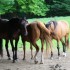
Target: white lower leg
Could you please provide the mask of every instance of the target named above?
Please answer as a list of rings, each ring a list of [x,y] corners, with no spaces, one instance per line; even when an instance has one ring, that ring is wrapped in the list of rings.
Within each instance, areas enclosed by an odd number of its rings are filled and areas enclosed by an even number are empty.
[[[66,52],[63,52],[63,56],[66,57]]]
[[[35,64],[38,63],[37,57],[37,53],[38,53],[37,51],[34,57],[34,60]]]
[[[61,58],[59,55],[58,57],[59,61]]]
[[[53,57],[50,57],[51,60],[53,60]]]
[[[34,59],[34,61],[37,61],[37,55]]]
[[[43,64],[44,62],[43,52],[42,54],[41,52],[41,62],[39,63]]]

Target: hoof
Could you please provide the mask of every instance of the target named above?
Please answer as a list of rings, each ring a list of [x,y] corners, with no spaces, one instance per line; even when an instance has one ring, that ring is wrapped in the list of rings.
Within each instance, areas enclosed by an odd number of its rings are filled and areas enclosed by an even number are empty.
[[[40,62],[40,64],[43,64],[43,62]]]
[[[50,57],[51,60],[53,60],[53,57]]]
[[[33,59],[33,57],[30,58]]]
[[[37,62],[39,61],[35,61],[35,64],[39,63]]]
[[[16,61],[18,58],[15,58]]]
[[[15,63],[15,61],[14,59],[12,63]]]
[[[58,57],[59,61],[61,58],[62,57]]]
[[[24,60],[25,60],[25,58],[21,59]]]
[[[11,60],[10,56],[8,59],[9,60]]]
[[[64,51],[63,53],[63,57],[66,57],[66,53]]]

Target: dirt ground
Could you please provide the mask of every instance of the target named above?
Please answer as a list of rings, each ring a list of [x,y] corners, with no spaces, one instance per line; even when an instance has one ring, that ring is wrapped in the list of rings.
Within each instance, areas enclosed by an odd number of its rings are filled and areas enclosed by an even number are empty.
[[[40,59],[41,55],[40,57],[41,53],[39,51],[38,55],[38,59],[39,63],[38,64],[34,64],[34,61],[32,60],[31,59],[30,51],[26,51],[26,60],[23,61],[22,59],[23,55],[23,52],[22,51],[18,51],[18,61],[15,62],[17,63],[12,63],[12,60],[7,60],[7,57],[5,49],[4,51],[4,57],[1,59],[0,57],[0,70],[70,70],[70,52],[67,52],[67,56],[65,57],[62,56],[62,51],[61,53],[61,57],[60,61],[57,57],[57,52],[58,51],[54,52],[54,56],[52,57],[54,57],[51,61],[50,56],[49,54],[48,58],[45,52],[44,53],[44,64],[40,64]],[[12,53],[10,50],[10,52],[12,58]],[[33,53],[34,53],[34,52],[33,51]]]

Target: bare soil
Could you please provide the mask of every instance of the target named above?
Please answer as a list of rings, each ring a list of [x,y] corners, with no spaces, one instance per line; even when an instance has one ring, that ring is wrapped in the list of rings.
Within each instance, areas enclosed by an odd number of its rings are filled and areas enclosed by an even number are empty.
[[[54,57],[51,61],[50,56],[50,54],[48,54],[48,58],[45,51],[44,54],[44,64],[40,64],[40,60],[41,56],[40,57],[41,53],[39,51],[38,55],[38,59],[39,63],[38,64],[34,64],[34,60],[31,60],[31,52],[30,51],[26,51],[26,60],[23,61],[22,59],[23,57],[23,51],[18,51],[18,61],[17,59],[16,63],[12,63],[12,60],[7,60],[7,57],[5,49],[3,55],[4,53],[4,55],[2,59],[0,57],[0,70],[70,70],[70,52],[67,52],[67,56],[65,57],[62,56],[62,51],[61,54],[61,59],[59,60],[57,55],[57,51],[54,52],[54,56],[52,57]],[[12,53],[10,49],[11,59],[12,57]],[[35,53],[34,51],[33,54]]]

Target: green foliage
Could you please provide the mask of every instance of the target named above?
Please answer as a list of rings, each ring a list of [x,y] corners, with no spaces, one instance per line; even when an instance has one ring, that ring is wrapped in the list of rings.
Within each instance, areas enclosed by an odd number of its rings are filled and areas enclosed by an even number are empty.
[[[19,5],[21,6],[21,10],[19,11],[32,14],[40,16],[45,16],[46,14],[46,12],[48,9],[44,1],[45,0],[27,0],[29,1],[23,0],[18,0]]]
[[[22,12],[27,14],[29,14],[27,13],[36,15],[41,16],[45,16],[46,15],[46,11],[49,9],[46,7],[46,3],[45,5],[44,0],[39,0],[41,1],[37,0],[27,0],[29,1],[23,0],[0,0],[0,8],[1,6],[0,10],[0,14],[4,14],[8,12],[17,12],[15,13],[19,12],[22,13]]]
[[[48,6],[50,6],[49,9],[50,7],[49,13],[50,11],[51,15],[69,15],[70,13],[70,0],[53,0],[53,4]]]
[[[14,5],[14,0],[0,0],[0,14],[4,14],[9,11],[11,11],[12,7],[13,3]]]
[[[70,0],[0,0],[0,16],[2,14],[11,13],[15,13],[16,15],[19,14],[23,14],[21,13],[25,14],[24,13],[29,16],[35,15],[36,16],[44,16],[49,15],[47,16],[51,15],[49,16],[55,15],[53,16],[60,15],[70,15]]]
[[[54,0],[55,1],[55,3],[58,3],[59,5],[61,5],[61,9],[63,10],[64,9],[64,10],[66,10],[70,12],[70,0],[64,0],[62,1],[62,0]],[[63,9],[62,8],[63,8]]]

